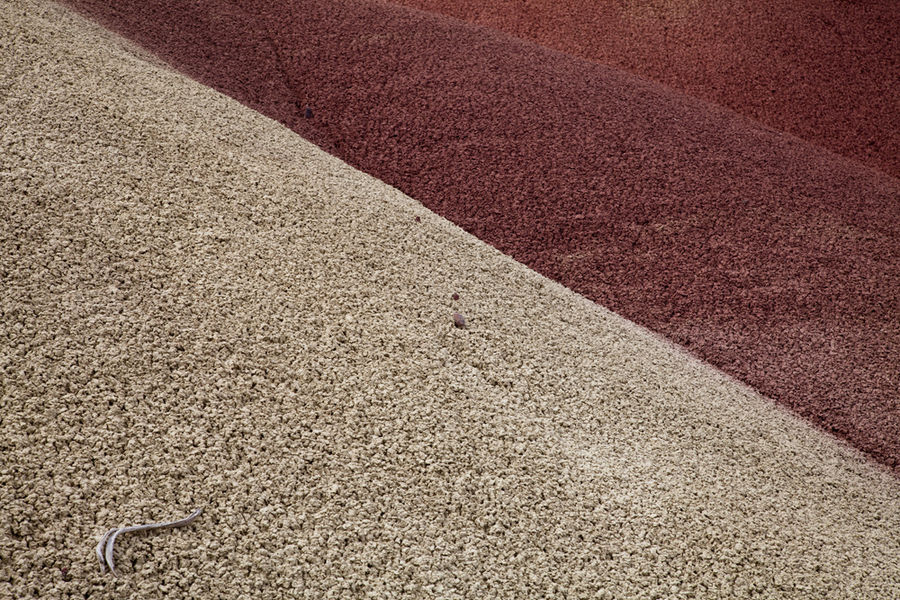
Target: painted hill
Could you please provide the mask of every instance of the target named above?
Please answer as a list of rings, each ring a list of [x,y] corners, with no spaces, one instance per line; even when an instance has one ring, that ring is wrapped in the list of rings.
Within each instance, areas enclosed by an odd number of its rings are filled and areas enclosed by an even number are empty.
[[[669,343],[503,256],[390,187],[340,162],[268,119],[178,74],[52,3],[24,0],[0,5],[0,53],[3,64],[0,147],[0,281],[2,285],[0,421],[0,596],[59,598],[423,597],[482,598],[669,596],[892,597],[899,593],[900,481],[865,457]],[[120,538],[115,549],[120,578],[100,574],[93,546],[109,527],[184,516],[201,504],[206,512],[188,528]],[[466,315],[468,328],[453,327],[453,310]]]
[[[193,77],[290,126],[307,139],[404,192],[519,261],[595,301],[666,336],[895,469],[900,469],[900,372],[896,367],[900,342],[900,181],[722,109],[626,73],[451,19],[380,2],[324,0],[263,3],[76,0],[75,5],[138,42]]]
[[[397,0],[393,3],[440,12],[473,23],[484,25],[581,57],[633,72],[698,98],[723,105],[778,130],[789,133],[900,178],[900,104],[897,100],[900,77],[900,20],[896,2],[885,0],[858,2],[830,0],[812,2],[695,0],[674,2],[596,2],[588,0],[531,0],[527,2],[469,0]]]

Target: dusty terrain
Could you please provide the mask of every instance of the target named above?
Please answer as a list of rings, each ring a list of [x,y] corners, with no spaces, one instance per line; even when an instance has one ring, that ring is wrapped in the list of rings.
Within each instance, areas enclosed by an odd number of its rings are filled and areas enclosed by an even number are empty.
[[[610,309],[664,335],[900,473],[900,368],[900,181],[800,139],[634,75],[449,18],[372,0],[292,0],[276,3],[260,1],[72,0],[72,4],[141,44],[187,74],[288,125],[305,138],[401,191],[517,260]]]
[[[0,598],[388,598],[691,597],[874,598],[900,595],[900,481],[847,446],[658,337],[515,262],[397,191],[316,148],[284,127],[166,68],[131,46],[54,4],[27,0],[0,5],[2,89],[0,144],[0,303]],[[121,538],[115,546],[120,578],[100,574],[93,546],[109,527],[185,516],[200,505],[206,512],[187,528]],[[453,312],[465,315],[467,328],[453,327]]]

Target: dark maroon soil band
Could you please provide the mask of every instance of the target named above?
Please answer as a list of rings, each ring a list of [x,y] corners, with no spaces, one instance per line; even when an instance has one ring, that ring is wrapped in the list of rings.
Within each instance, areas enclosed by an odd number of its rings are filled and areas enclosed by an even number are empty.
[[[855,3],[839,0],[804,2],[784,0],[701,0],[669,2],[598,2],[594,0],[531,0],[527,2],[468,0],[395,0],[396,3],[434,11],[493,28],[566,52],[633,72],[733,110],[900,178],[900,13],[896,0],[877,0]]]
[[[146,0],[77,0],[71,4],[137,41],[192,76],[285,123],[310,140],[401,190],[527,265],[627,317],[656,330],[865,451],[894,470],[900,470],[900,368],[900,182],[880,172],[634,76],[448,18],[370,1],[251,2]]]

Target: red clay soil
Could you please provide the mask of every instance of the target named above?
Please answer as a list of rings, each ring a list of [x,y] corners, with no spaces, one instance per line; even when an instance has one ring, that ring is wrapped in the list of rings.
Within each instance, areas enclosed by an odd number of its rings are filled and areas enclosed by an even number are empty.
[[[453,19],[378,2],[338,0],[285,1],[79,0],[71,3],[147,47],[188,74],[293,127],[301,135],[408,194],[509,255],[598,302],[665,335],[900,472],[900,318],[900,180],[647,80]]]
[[[594,0],[531,0],[527,2],[501,0],[396,0],[396,3],[439,12],[473,23],[491,27],[571,54],[621,68],[665,84],[693,96],[731,108],[759,121],[900,178],[900,4],[895,0],[852,2],[841,0],[794,1],[790,0],[682,0],[675,2],[598,2]]]

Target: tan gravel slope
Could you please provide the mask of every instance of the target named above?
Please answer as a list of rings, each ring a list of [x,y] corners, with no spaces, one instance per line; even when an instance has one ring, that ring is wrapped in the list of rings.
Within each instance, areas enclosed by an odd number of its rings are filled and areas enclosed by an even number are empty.
[[[900,596],[900,482],[880,468],[662,340],[513,262],[386,185],[354,170],[266,118],[157,64],[117,39],[54,5],[28,0],[0,6],[2,49],[0,297],[0,597],[155,598],[340,598],[715,597],[727,596],[884,598]],[[109,527],[184,517],[200,505],[206,512],[187,528],[120,537],[115,548],[120,577],[101,575],[93,546]],[[456,310],[467,318],[466,329],[452,326]]]

